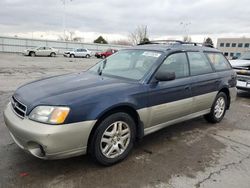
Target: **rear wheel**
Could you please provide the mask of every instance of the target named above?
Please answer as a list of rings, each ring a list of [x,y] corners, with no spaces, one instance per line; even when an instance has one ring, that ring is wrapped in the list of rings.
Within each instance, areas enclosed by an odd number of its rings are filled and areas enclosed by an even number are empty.
[[[55,57],[56,55],[57,54],[53,52],[49,55],[52,57]]]
[[[212,123],[216,123],[220,122],[223,118],[225,114],[227,105],[227,97],[225,93],[221,92],[216,96],[216,98],[211,109],[210,113],[204,116],[207,121]]]
[[[106,58],[105,55],[102,55],[101,58],[104,59]]]
[[[75,55],[74,54],[70,54],[71,59],[72,58],[75,58]]]
[[[86,58],[90,58],[90,55],[88,54],[87,53]]]
[[[101,164],[106,165],[111,165],[116,163],[122,160],[127,157],[133,146],[135,139],[135,122],[131,116],[123,112],[119,112],[111,115],[104,119],[99,125],[96,129],[90,144],[90,152],[92,156],[95,160]]]

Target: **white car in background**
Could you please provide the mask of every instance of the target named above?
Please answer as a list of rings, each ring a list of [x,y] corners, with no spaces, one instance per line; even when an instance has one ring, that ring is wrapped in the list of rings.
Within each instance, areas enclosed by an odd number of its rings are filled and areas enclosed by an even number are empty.
[[[55,57],[57,55],[59,51],[58,50],[51,47],[34,47],[36,48],[31,48],[24,50],[23,54],[29,56],[33,57],[38,56],[48,56]]]
[[[235,71],[236,71],[237,75],[237,85],[236,87],[241,90],[249,91],[250,93],[250,52],[246,52],[236,59],[232,60],[230,60],[230,63]]]
[[[70,58],[79,57],[83,57],[90,58],[91,56],[91,51],[87,50],[89,49],[82,48],[79,48],[69,51],[64,52],[64,56],[67,57],[72,57]]]

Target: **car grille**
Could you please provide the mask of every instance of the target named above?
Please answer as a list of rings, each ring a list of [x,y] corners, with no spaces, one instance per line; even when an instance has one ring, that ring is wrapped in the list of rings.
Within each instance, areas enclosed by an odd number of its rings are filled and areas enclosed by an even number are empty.
[[[237,73],[239,75],[248,75],[249,77],[250,73],[250,66],[242,66],[240,67],[234,67],[234,69]]]
[[[12,96],[11,98],[11,102],[12,108],[16,115],[20,117],[20,118],[24,118],[26,114],[27,107],[16,99],[16,98]]]

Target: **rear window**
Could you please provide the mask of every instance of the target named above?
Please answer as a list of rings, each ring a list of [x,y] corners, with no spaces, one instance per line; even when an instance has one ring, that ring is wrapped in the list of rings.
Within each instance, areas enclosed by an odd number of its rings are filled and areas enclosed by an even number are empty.
[[[230,68],[230,66],[228,62],[224,56],[220,53],[206,53],[206,55],[207,55],[209,59],[216,71],[229,70]]]

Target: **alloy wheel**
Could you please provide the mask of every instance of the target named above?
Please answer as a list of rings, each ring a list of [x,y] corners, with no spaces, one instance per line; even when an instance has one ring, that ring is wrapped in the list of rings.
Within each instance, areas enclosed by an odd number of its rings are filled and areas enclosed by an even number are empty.
[[[108,158],[114,158],[120,156],[127,148],[130,142],[131,135],[131,131],[127,123],[126,123],[122,121],[117,121],[113,123],[112,123],[104,132],[101,139],[100,146],[101,151],[104,156]]]

